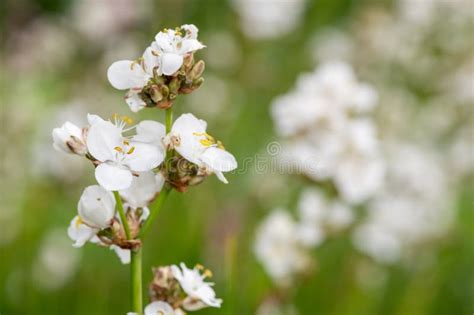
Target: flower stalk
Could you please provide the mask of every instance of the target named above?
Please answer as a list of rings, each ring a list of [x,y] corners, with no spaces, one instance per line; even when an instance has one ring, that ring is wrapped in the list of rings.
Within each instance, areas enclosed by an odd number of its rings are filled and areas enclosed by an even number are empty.
[[[117,205],[118,211],[125,233],[127,240],[129,240],[131,239],[131,235],[130,230],[126,216],[123,208],[123,204],[120,196],[118,191],[114,191],[114,195]]]
[[[139,315],[143,315],[143,308],[142,285],[142,253],[141,248],[131,250],[131,261],[130,265],[131,269],[131,278],[132,288],[131,292],[132,306],[133,311]]]

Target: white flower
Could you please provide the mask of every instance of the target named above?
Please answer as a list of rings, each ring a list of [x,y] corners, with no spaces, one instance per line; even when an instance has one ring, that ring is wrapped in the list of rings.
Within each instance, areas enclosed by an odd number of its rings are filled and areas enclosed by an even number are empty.
[[[84,223],[93,228],[101,229],[109,227],[115,214],[115,208],[116,202],[112,193],[97,185],[92,185],[85,188],[78,204],[78,213]]]
[[[293,276],[307,269],[310,263],[310,258],[308,253],[298,234],[299,226],[284,209],[275,209],[266,217],[257,230],[254,251],[257,258],[271,277],[278,285],[285,286],[290,284]]]
[[[110,245],[109,249],[114,251],[116,253],[120,260],[122,264],[129,264],[131,260],[131,253],[129,249],[122,249],[121,247],[111,244],[113,245]]]
[[[174,123],[170,132],[166,138],[166,142],[173,148],[183,157],[187,160],[199,166],[207,173],[215,173],[222,182],[227,183],[227,181],[222,172],[228,172],[237,168],[237,163],[233,155],[226,151],[220,142],[216,142],[213,137],[206,133],[207,123],[202,120],[198,119],[193,115],[188,113],[180,116]]]
[[[184,25],[180,27],[185,31],[184,37],[180,30],[165,30],[160,32],[155,36],[155,40],[151,45],[154,54],[158,56],[159,68],[158,66],[159,75],[163,74],[166,75],[172,75],[181,68],[185,55],[192,53],[206,47],[197,40],[197,36],[198,30],[196,26],[192,25]]]
[[[53,146],[56,150],[65,152],[66,153],[71,153],[81,155],[85,155],[87,152],[86,146],[83,139],[82,130],[78,127],[70,122],[66,122],[59,128],[54,128],[52,132]]]
[[[129,90],[126,96],[126,101],[132,111],[136,112],[144,108],[147,104],[138,95],[154,75],[154,71],[159,65],[159,61],[156,56],[154,56],[150,47],[148,47],[145,51],[140,62],[129,60],[122,60],[115,62],[108,68],[107,75],[109,81],[114,88],[121,90]]]
[[[77,248],[82,247],[87,241],[96,242],[98,241],[96,235],[99,231],[99,229],[90,227],[88,225],[84,224],[80,216],[77,216],[72,219],[67,231],[69,236],[74,242],[73,246]]]
[[[145,315],[175,315],[175,313],[173,309],[168,303],[161,301],[154,301],[146,306],[144,311]]]
[[[221,307],[222,300],[216,298],[214,290],[212,288],[213,283],[205,282],[206,274],[201,275],[199,270],[196,266],[194,269],[188,269],[184,263],[180,264],[181,269],[175,265],[171,266],[173,275],[180,284],[181,287],[188,296],[183,303],[184,309],[191,311],[198,310],[207,306],[214,307]]]
[[[108,121],[100,120],[96,120],[89,129],[87,140],[87,146],[91,155],[100,162],[95,171],[95,176],[99,184],[106,189],[111,191],[122,190],[130,187],[133,177],[133,172],[142,172],[149,171],[158,166],[164,160],[164,153],[155,145],[132,139],[128,139],[122,136],[123,126],[117,126]]]

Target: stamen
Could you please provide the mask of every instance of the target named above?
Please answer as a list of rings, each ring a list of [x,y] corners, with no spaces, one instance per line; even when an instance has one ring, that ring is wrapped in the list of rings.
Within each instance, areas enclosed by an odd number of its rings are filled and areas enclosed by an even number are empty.
[[[83,221],[81,217],[79,216],[77,216],[77,218],[75,222],[75,227],[78,228],[79,228],[80,225],[83,224]]]
[[[205,277],[211,278],[213,275],[213,273],[208,269],[206,269],[203,274]]]
[[[213,142],[207,139],[203,139],[199,141],[202,145],[208,147],[214,144]]]
[[[123,149],[121,147],[117,146],[113,149],[116,150],[118,152],[123,153]]]
[[[123,144],[128,146],[130,144],[128,140],[123,140]]]
[[[195,269],[199,270],[203,270],[204,268],[204,266],[200,264],[196,264],[195,267]]]
[[[127,154],[132,154],[134,152],[135,148],[133,145],[127,152]]]

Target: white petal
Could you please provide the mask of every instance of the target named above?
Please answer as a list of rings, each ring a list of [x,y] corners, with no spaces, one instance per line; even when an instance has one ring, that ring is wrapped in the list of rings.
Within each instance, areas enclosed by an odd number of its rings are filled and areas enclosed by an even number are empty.
[[[153,143],[153,144],[162,146],[162,140],[166,133],[164,125],[158,122],[150,120],[144,120],[139,123],[136,127],[136,136],[132,139],[139,141],[149,143]]]
[[[185,24],[180,27],[186,31],[186,33],[185,37],[191,39],[197,39],[198,33],[198,28],[193,24]]]
[[[174,315],[175,313],[173,309],[168,303],[161,301],[156,301],[149,304],[145,307],[145,315]]]
[[[141,88],[146,85],[150,77],[143,69],[140,64],[130,60],[122,60],[113,63],[108,69],[107,74],[108,79],[112,86],[119,90],[134,88]]]
[[[85,188],[78,203],[78,211],[79,215],[84,222],[90,226],[96,228],[105,228],[109,226],[115,215],[115,207],[116,203],[112,193],[97,185],[92,185]]]
[[[141,110],[146,107],[146,103],[142,100],[138,93],[141,90],[132,89],[127,92],[127,93],[125,97],[125,100],[127,104],[132,112],[137,112]]]
[[[98,122],[102,122],[104,121],[100,116],[93,114],[87,114],[87,118],[89,125],[92,125]]]
[[[78,141],[82,141],[82,130],[75,125],[67,121],[61,127],[53,129],[52,134],[53,142],[53,146],[56,150],[65,152],[66,153],[74,153],[67,144],[67,142],[73,140],[72,136]]]
[[[183,40],[182,45],[179,51],[180,53],[184,55],[184,54],[188,53],[204,48],[205,46],[197,40],[195,39],[190,39],[186,40]]]
[[[218,171],[225,172],[231,171],[237,168],[237,163],[234,156],[228,152],[222,149],[215,147],[209,147],[201,156],[200,158],[208,167],[214,171]]]
[[[200,141],[206,139],[204,135],[206,131],[206,122],[195,117],[194,115],[188,113],[180,116],[174,123],[170,134],[179,138],[180,145],[174,146],[175,150],[186,159],[191,162],[200,165],[201,163],[200,157],[207,147],[200,143]]]
[[[106,163],[101,163],[103,164],[98,165],[95,171],[95,177],[98,182],[101,186],[107,190],[112,191],[117,191],[122,190],[127,188],[131,185],[133,177],[132,173],[128,170],[119,167],[114,165],[110,165]]]
[[[162,67],[161,68],[162,73],[166,75],[171,75],[175,73],[175,72],[179,70],[183,63],[183,56],[177,54],[169,53],[164,53],[161,57],[161,63]]]
[[[100,161],[115,160],[116,152],[114,150],[115,147],[123,145],[121,144],[122,139],[121,130],[117,127],[111,123],[107,121],[100,121],[93,124],[89,129],[87,137],[87,146],[88,150],[93,157]]]
[[[159,67],[159,57],[154,54],[153,53],[153,49],[149,46],[145,51],[143,55],[143,59],[144,67],[145,71],[151,76],[153,76],[153,70],[155,67]]]
[[[159,165],[163,162],[164,158],[164,153],[155,145],[134,141],[130,141],[130,145],[135,148],[132,154],[127,155],[124,160],[123,163],[128,166],[132,170],[138,172],[143,172],[151,170]]]
[[[79,216],[74,217],[69,226],[67,231],[69,236],[74,242],[73,246],[77,248],[82,247],[85,243],[93,238],[97,234],[98,230],[81,223]]]
[[[115,252],[119,258],[122,264],[129,264],[131,259],[131,254],[130,250],[126,249],[122,249],[121,247],[115,245],[111,245],[109,248]]]
[[[147,206],[148,204],[155,196],[161,188],[156,180],[155,174],[151,171],[147,172],[138,173],[138,177],[134,176],[130,187],[124,190],[120,190],[120,194],[129,206],[133,208],[142,208]]]
[[[228,180],[225,178],[224,174],[220,171],[216,171],[214,172],[218,179],[222,182],[226,184],[228,184]]]

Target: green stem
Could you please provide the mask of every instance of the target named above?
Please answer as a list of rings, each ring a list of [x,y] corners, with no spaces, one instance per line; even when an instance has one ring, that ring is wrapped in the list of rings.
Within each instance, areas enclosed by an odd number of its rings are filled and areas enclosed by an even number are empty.
[[[172,107],[166,109],[166,116],[165,120],[166,128],[166,133],[169,133],[171,131],[171,127],[173,122],[173,114]]]
[[[135,250],[131,250],[131,276],[132,288],[131,292],[132,304],[132,310],[139,315],[143,315],[143,307],[142,300],[143,302],[142,293],[142,253],[140,248]]]
[[[171,190],[171,187],[167,186],[165,186],[161,191],[158,197],[150,207],[150,215],[141,229],[139,236],[139,238],[143,240],[145,237],[148,231],[155,220],[167,197]]]
[[[116,202],[118,206],[118,210],[122,224],[124,228],[125,234],[127,239],[129,240],[131,239],[131,235],[130,230],[128,223],[123,207],[122,201],[121,199],[118,191],[114,191],[114,194]]]

